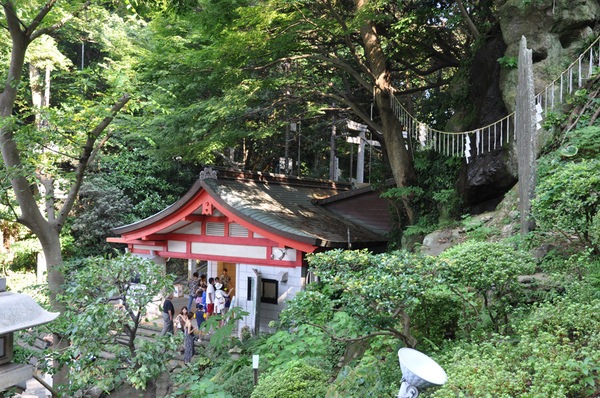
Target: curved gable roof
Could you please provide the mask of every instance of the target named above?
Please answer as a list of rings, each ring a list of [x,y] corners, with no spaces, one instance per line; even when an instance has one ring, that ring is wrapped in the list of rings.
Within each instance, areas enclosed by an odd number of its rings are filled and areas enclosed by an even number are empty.
[[[231,215],[235,221],[258,233],[265,232],[272,236],[278,236],[318,247],[350,247],[354,248],[385,245],[386,240],[382,235],[353,221],[326,209],[317,203],[321,200],[350,190],[350,184],[267,174],[220,170],[218,180],[210,179],[198,180],[180,200],[162,211],[148,218],[132,224],[113,229],[116,234],[123,235],[136,233],[146,230],[155,230],[157,225],[173,224],[191,214],[202,214],[200,195],[208,194],[217,208],[226,215]]]

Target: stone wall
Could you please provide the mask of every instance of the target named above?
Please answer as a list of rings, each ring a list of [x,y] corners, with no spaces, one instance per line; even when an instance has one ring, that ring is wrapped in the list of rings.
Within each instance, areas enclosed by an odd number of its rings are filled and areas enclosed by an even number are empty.
[[[599,0],[534,0],[527,2],[520,0],[508,0],[500,11],[500,23],[504,40],[507,46],[505,57],[518,57],[521,36],[525,36],[529,47],[532,51],[534,74],[534,87],[536,93],[542,91],[550,82],[559,77],[561,72],[573,62],[584,49],[585,39],[592,37],[599,30],[600,10]],[[509,112],[514,112],[516,103],[516,91],[518,76],[517,69],[511,69],[503,68],[500,77],[500,85],[503,95],[504,102]]]

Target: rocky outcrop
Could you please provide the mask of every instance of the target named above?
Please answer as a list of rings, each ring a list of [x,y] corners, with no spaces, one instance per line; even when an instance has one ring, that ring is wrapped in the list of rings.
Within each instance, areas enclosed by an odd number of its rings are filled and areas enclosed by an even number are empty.
[[[525,36],[533,54],[534,78],[535,92],[540,92],[574,61],[584,49],[585,39],[592,37],[594,33],[598,31],[598,22],[600,18],[600,5],[598,0],[537,0],[526,2],[522,0],[508,0],[505,5],[501,7],[499,19],[506,48],[505,57],[518,57],[521,36]],[[510,112],[515,111],[517,79],[517,69],[503,68],[500,77],[500,85],[503,95],[504,103]]]
[[[446,125],[447,131],[461,131],[477,128],[494,122],[508,115],[503,103],[502,94],[499,84],[501,66],[496,60],[504,55],[506,49],[500,29],[488,33],[488,37],[475,53],[468,73],[458,73],[450,88],[453,92],[453,97],[460,98],[464,95],[465,99],[459,101],[466,104],[464,108],[456,109],[454,114]],[[515,176],[506,168],[503,151],[500,150],[474,157],[470,163],[464,165],[458,188],[468,205],[478,205],[494,198],[501,197],[515,182]],[[492,209],[497,202],[485,207],[485,211]],[[460,93],[468,87],[468,93]]]
[[[528,46],[532,51],[533,60],[534,88],[536,93],[543,91],[551,82],[560,77],[561,73],[583,52],[590,43],[591,38],[600,30],[600,0],[539,0],[528,2],[520,0],[510,0],[500,9],[500,21],[503,37],[507,46],[505,57],[518,57],[521,35],[526,37]],[[503,68],[500,77],[500,84],[507,109],[511,112],[515,111],[518,70]],[[542,149],[551,137],[548,131],[538,130],[538,152]],[[516,151],[510,151],[506,160],[513,165],[508,168],[516,171]]]
[[[493,123],[505,117],[508,113],[502,99],[502,93],[499,83],[501,68],[497,60],[505,53],[506,47],[501,32],[499,31],[490,36],[475,55],[472,63],[470,83],[471,89],[471,96],[474,100],[475,123],[469,128],[475,128]],[[507,157],[504,150],[499,149],[495,151],[485,153],[475,157],[466,167],[465,171],[468,184],[464,194],[465,201],[471,205],[480,207],[476,212],[492,210],[498,202],[493,198],[501,198],[507,190],[515,184],[516,178],[506,161]],[[489,206],[484,205],[490,201]]]
[[[456,130],[481,127],[497,120],[515,110],[518,74],[516,68],[501,67],[496,59],[518,57],[521,36],[525,36],[533,54],[535,92],[540,92],[562,72],[585,48],[591,37],[600,30],[600,0],[509,0],[501,7],[499,16],[501,36],[492,32],[482,47],[475,56],[470,73],[471,98],[476,105],[470,121],[460,126],[461,121],[467,121],[464,111],[459,110],[448,127]],[[518,170],[516,152],[513,141],[502,149],[475,157],[463,171],[462,192],[473,213],[491,210],[501,198],[516,182]],[[542,148],[550,137],[545,131],[539,130],[538,150]]]
[[[464,228],[453,228],[455,229],[438,230],[427,235],[422,242],[421,251],[423,253],[432,256],[437,256],[446,249],[460,243],[461,237],[464,233]]]

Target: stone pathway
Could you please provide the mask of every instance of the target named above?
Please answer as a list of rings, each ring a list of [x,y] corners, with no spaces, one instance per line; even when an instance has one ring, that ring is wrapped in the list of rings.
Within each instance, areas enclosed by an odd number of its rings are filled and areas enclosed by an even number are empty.
[[[16,395],[17,397],[28,398],[46,398],[50,396],[50,392],[45,388],[36,380],[32,378],[27,381],[27,388],[25,392],[21,394]],[[51,376],[44,376],[45,380],[50,384],[52,383]]]

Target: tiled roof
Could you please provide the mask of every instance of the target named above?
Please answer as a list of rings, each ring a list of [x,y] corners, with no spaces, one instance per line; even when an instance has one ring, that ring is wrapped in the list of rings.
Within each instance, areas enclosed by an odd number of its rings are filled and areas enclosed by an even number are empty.
[[[383,236],[319,205],[319,201],[350,190],[350,184],[282,176],[267,174],[220,170],[217,180],[211,179],[201,180],[201,187],[219,203],[238,216],[256,226],[285,237],[323,247],[348,247],[348,241],[353,248],[376,246],[384,245],[386,240]],[[161,214],[170,214],[185,203],[180,201],[156,215],[132,225],[115,229],[115,233],[121,233],[141,227],[150,223]],[[193,196],[201,191],[196,183],[185,197]]]

